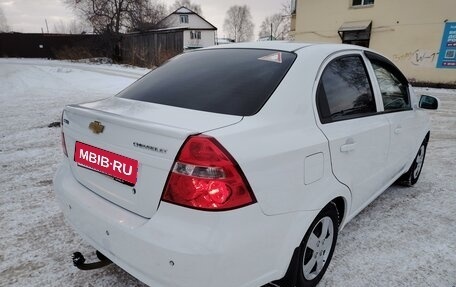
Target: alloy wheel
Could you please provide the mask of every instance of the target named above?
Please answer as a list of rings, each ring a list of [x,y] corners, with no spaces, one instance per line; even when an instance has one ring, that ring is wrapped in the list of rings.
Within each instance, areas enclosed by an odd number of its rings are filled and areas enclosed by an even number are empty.
[[[306,280],[312,280],[319,275],[328,259],[330,253],[334,238],[334,225],[332,219],[328,216],[327,216],[320,219],[320,220],[315,226],[310,235],[305,247],[303,265],[303,274]]]

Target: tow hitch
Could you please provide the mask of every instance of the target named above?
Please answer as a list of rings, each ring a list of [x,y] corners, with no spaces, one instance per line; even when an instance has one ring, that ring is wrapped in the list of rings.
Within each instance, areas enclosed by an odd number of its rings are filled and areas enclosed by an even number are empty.
[[[89,263],[87,263],[86,265],[84,256],[79,252],[77,252],[73,253],[72,259],[73,263],[74,266],[81,270],[92,270],[104,267],[112,263],[110,260],[97,250],[96,253],[97,256],[100,261],[99,262]]]

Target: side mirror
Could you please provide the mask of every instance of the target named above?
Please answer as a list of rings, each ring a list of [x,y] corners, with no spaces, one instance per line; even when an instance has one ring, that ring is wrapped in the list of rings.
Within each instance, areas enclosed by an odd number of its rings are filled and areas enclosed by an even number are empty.
[[[439,100],[435,97],[427,95],[422,95],[419,102],[419,108],[433,110],[437,110],[439,105]]]

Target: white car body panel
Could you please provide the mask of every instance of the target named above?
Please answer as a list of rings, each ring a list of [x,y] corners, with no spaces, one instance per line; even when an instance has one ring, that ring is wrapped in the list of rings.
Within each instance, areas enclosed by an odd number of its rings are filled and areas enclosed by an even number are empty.
[[[68,155],[55,177],[54,186],[57,197],[67,220],[88,242],[118,265],[150,286],[197,287],[209,286],[228,287],[257,287],[284,276],[293,254],[313,220],[326,205],[338,197],[344,201],[344,214],[340,214],[341,228],[409,168],[419,147],[429,130],[429,120],[425,112],[417,108],[417,101],[412,94],[412,110],[405,113],[383,113],[380,90],[367,60],[363,55],[370,75],[379,114],[372,116],[324,124],[320,123],[315,99],[316,87],[325,64],[337,55],[355,53],[362,55],[363,48],[347,45],[313,44],[270,42],[225,45],[210,49],[254,48],[293,51],[297,54],[296,60],[281,83],[258,113],[252,116],[232,116],[116,98],[65,108],[63,129]],[[179,150],[188,136],[201,133],[215,138],[238,163],[254,193],[257,202],[246,207],[220,212],[208,212],[183,207],[160,201],[165,184]],[[93,171],[78,167],[73,160],[76,140],[141,161],[135,195],[131,188]],[[96,135],[87,128],[94,119],[106,125],[106,132]],[[139,142],[167,152],[134,148],[133,142]],[[354,150],[344,150],[343,145],[355,143]],[[400,126],[404,129],[400,134],[394,132]]]
[[[264,213],[268,215],[273,215],[308,210],[319,210],[331,200],[342,194],[347,197],[351,197],[348,189],[331,176],[331,166],[328,146],[325,138],[316,127],[310,128],[303,125],[304,119],[292,117],[283,122],[272,123],[256,118],[246,118],[237,125],[208,133],[219,140],[221,144],[227,148],[235,158],[242,159],[238,161],[248,180],[253,190],[262,190],[255,194]],[[324,175],[322,179],[307,185],[305,183],[305,174],[304,167],[306,158],[319,152],[323,152],[323,165]],[[320,192],[328,186],[332,185],[333,189],[324,194]],[[272,156],[268,151],[273,147],[277,152]],[[239,138],[242,138],[243,145],[239,145]],[[249,148],[256,145],[256,149]],[[271,180],[263,180],[267,177]],[[259,147],[257,143],[262,143]]]
[[[212,213],[198,211],[161,202],[159,210],[151,219],[143,218],[107,201],[81,185],[75,180],[67,163],[63,163],[56,175],[54,184],[61,207],[68,222],[92,245],[118,265],[144,282],[155,287],[190,287],[213,286],[226,287],[239,286],[243,287],[258,286],[282,276],[285,272],[294,248],[288,248],[299,244],[296,240],[317,214],[316,211],[290,213],[274,216],[265,216],[256,204],[233,211]],[[236,277],[230,270],[236,269]]]
[[[185,129],[194,132],[208,131],[214,129],[234,124],[242,120],[241,116],[221,114],[216,114],[202,111],[192,110],[156,104],[116,97],[112,97],[103,100],[84,104],[78,106],[92,110],[100,111],[130,119],[135,125],[142,124],[147,128],[151,125],[166,126],[166,133],[169,134],[169,128]],[[164,123],[164,118],[167,121]]]

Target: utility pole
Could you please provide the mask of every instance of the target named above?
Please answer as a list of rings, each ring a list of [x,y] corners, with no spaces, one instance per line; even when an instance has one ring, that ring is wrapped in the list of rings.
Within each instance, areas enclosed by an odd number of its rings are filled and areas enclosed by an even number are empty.
[[[273,39],[273,23],[271,23],[271,27],[270,40],[271,42]]]

